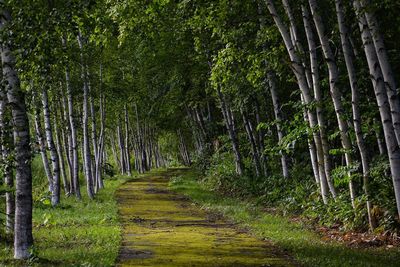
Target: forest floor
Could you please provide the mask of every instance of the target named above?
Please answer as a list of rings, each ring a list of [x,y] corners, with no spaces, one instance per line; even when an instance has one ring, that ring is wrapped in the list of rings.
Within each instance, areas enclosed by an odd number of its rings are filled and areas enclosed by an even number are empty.
[[[175,193],[168,189],[169,179],[180,172],[179,170],[169,170],[150,173],[138,179],[129,181],[120,187],[116,194],[122,228],[122,245],[120,249],[117,266],[216,266],[295,266],[294,261],[281,250],[270,242],[257,238],[246,230],[235,223],[224,218],[218,213],[207,211],[194,204],[185,196]]]
[[[295,220],[289,216],[284,216],[268,211],[271,209],[255,203],[257,202],[251,199],[245,200],[234,198],[211,191],[203,184],[199,178],[200,174],[193,170],[186,170],[176,174],[170,181],[169,188],[188,197],[198,206],[205,210],[222,214],[225,218],[233,221],[259,238],[268,240],[288,253],[302,266],[358,267],[372,266],[381,267],[400,266],[400,248],[395,246],[365,247],[356,247],[350,246],[345,242],[340,242],[331,239],[323,232],[314,230],[307,223],[307,221]]]

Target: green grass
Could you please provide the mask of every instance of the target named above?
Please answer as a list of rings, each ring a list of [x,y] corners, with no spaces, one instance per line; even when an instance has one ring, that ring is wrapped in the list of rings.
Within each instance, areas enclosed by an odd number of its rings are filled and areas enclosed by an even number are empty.
[[[300,263],[305,266],[349,266],[354,267],[358,266],[362,267],[371,266],[399,266],[400,258],[400,252],[399,248],[388,250],[377,248],[361,249],[351,248],[333,241],[323,241],[319,235],[299,223],[292,222],[287,218],[278,215],[270,214],[263,212],[261,207],[251,202],[247,202],[219,195],[206,189],[202,184],[197,181],[198,174],[193,171],[186,171],[180,176],[173,178],[170,183],[170,188],[189,197],[204,208],[221,213],[228,218],[242,225],[261,238],[265,238],[272,241],[290,254]]]
[[[114,196],[116,189],[128,178],[124,177],[118,177],[115,179],[105,179],[105,188],[96,195],[95,200],[89,200],[86,196],[86,192],[83,186],[81,190],[83,197],[81,201],[76,200],[74,196],[67,197],[63,196],[61,200],[61,204],[54,209],[48,203],[35,202],[33,212],[34,258],[27,262],[17,262],[12,259],[13,254],[12,247],[3,240],[1,240],[0,249],[0,266],[24,266],[28,265],[37,266],[113,266],[119,250],[121,239],[121,229],[118,221],[117,206]]]

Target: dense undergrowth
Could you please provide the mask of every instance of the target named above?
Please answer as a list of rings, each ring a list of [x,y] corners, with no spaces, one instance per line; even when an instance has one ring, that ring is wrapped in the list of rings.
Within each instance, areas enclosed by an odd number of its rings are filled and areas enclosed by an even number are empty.
[[[348,171],[340,167],[333,170],[333,178],[338,195],[335,200],[331,198],[328,204],[323,204],[321,195],[308,166],[302,161],[294,162],[291,167],[290,178],[286,179],[280,175],[280,168],[279,164],[269,166],[269,176],[256,178],[254,174],[248,171],[245,175],[240,176],[236,174],[233,156],[229,151],[220,150],[215,153],[196,159],[195,168],[202,173],[201,183],[209,190],[229,196],[244,199],[251,199],[256,203],[273,208],[282,215],[288,214],[299,215],[318,225],[338,228],[344,231],[357,231],[361,232],[368,231],[368,222],[366,204],[366,197],[362,187],[356,188],[357,196],[355,200],[356,208],[352,207],[348,191]],[[390,178],[386,159],[377,156],[371,165],[370,176],[370,188],[373,215],[378,224],[374,230],[376,234],[388,233],[395,236],[399,234],[400,226],[395,205],[395,198]],[[361,184],[362,177],[354,175],[350,179],[359,180],[357,184]],[[250,159],[247,163],[247,170],[253,170]]]
[[[185,194],[204,208],[209,210],[218,212],[247,228],[259,237],[268,239],[294,256],[297,261],[305,266],[393,266],[397,266],[400,259],[400,254],[398,249],[386,250],[383,248],[370,248],[366,249],[356,248],[350,248],[334,241],[323,241],[319,235],[301,223],[296,223],[292,222],[286,217],[275,213],[273,214],[265,212],[262,205],[258,204],[256,199],[238,201],[237,196],[238,192],[246,192],[237,188],[231,191],[232,196],[223,195],[211,190],[210,189],[210,175],[205,181],[198,178],[203,176],[198,172],[192,170],[183,173],[173,178],[170,183],[170,187],[177,192]],[[221,183],[219,189],[223,188]]]
[[[34,199],[33,220],[33,232],[35,245],[32,250],[32,256],[26,263],[13,260],[12,238],[2,239],[0,245],[0,266],[98,266],[113,266],[117,257],[121,238],[117,210],[117,205],[114,195],[117,188],[129,178],[121,176],[105,178],[105,188],[98,192],[94,200],[89,200],[85,193],[86,188],[82,186],[82,200],[78,201],[74,196],[62,196],[61,203],[55,209],[51,205],[44,173],[40,163],[40,158],[36,157],[33,161],[33,195]]]

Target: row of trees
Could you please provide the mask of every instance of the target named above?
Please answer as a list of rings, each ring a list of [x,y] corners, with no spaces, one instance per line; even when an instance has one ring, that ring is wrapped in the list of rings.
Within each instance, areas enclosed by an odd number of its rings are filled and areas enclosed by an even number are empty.
[[[400,8],[395,1],[376,2],[364,0],[350,1],[268,1],[185,1],[174,3],[167,1],[144,3],[109,3],[108,11],[112,20],[119,25],[119,39],[125,49],[132,49],[143,76],[152,75],[151,84],[159,83],[158,88],[169,99],[174,94],[175,107],[180,107],[174,114],[184,114],[187,122],[186,137],[192,139],[197,162],[208,161],[225,149],[232,152],[236,175],[241,176],[270,177],[277,174],[275,159],[279,158],[280,174],[285,179],[293,178],[296,165],[307,165],[311,171],[322,202],[327,204],[346,195],[354,211],[362,198],[371,230],[378,226],[379,213],[383,210],[397,210],[397,219],[400,209],[398,167],[399,140],[397,135],[399,98],[394,69],[398,66],[397,45],[394,37],[399,30],[391,22],[393,10]],[[374,188],[370,189],[370,174],[371,164],[381,158],[390,165],[385,175],[392,178],[389,201],[394,201],[383,208],[380,190],[388,185],[373,181]],[[190,163],[184,146],[180,145],[183,162]]]
[[[188,166],[194,164],[212,176],[219,177],[226,173],[229,181],[247,179],[245,183],[261,185],[271,180],[311,182],[320,202],[324,205],[338,205],[343,201],[356,210],[361,200],[371,230],[380,224],[376,210],[383,209],[400,211],[399,98],[394,69],[399,68],[398,45],[394,37],[400,30],[394,23],[399,6],[395,1],[371,2],[366,0],[342,1],[274,1],[270,0],[218,1],[35,1],[29,4],[2,0],[1,38],[3,79],[0,98],[0,113],[2,166],[1,173],[8,188],[5,193],[7,230],[14,233],[15,258],[27,258],[32,244],[32,187],[31,158],[40,156],[47,180],[52,205],[57,208],[61,192],[81,198],[81,175],[90,199],[104,186],[103,177],[112,168],[126,175],[172,164],[177,160]],[[371,165],[381,159],[391,167],[383,174],[392,179],[387,205],[379,192],[388,187],[387,180],[379,182],[371,180]]]
[[[32,177],[31,163],[34,157],[41,157],[42,165],[34,168],[43,168],[46,177],[51,205],[55,208],[60,204],[62,191],[66,196],[74,195],[79,201],[82,197],[81,189],[83,176],[87,196],[91,199],[95,199],[95,194],[104,187],[104,174],[112,175],[116,170],[125,175],[131,175],[134,170],[140,173],[166,164],[159,145],[157,127],[144,112],[147,103],[138,103],[140,98],[130,95],[129,84],[123,79],[125,68],[118,69],[112,64],[113,60],[120,61],[121,56],[113,52],[117,41],[109,36],[102,36],[95,31],[103,25],[95,25],[96,13],[101,11],[101,3],[80,3],[72,1],[64,3],[50,2],[37,2],[24,6],[20,3],[10,1],[6,3],[2,2],[1,38],[2,56],[2,83],[0,99],[1,157],[1,172],[5,186],[5,217],[6,231],[14,236],[14,258],[25,259],[29,257],[33,243],[32,230],[32,181],[35,185],[42,177]]]

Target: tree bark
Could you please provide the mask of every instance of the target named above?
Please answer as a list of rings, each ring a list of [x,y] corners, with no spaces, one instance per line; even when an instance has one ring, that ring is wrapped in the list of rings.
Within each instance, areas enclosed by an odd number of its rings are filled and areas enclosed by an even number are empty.
[[[125,151],[124,140],[121,128],[121,119],[119,118],[117,129],[117,133],[119,148],[120,155],[121,169],[121,174],[127,174],[126,167]]]
[[[329,43],[329,39],[325,32],[325,27],[321,17],[318,12],[318,8],[316,0],[308,0],[314,22],[319,38],[328,69],[329,75],[329,79],[330,91],[334,106],[336,116],[338,122],[342,146],[345,150],[345,155],[346,163],[347,167],[351,168],[353,163],[351,152],[352,150],[352,145],[351,141],[349,137],[347,120],[345,120],[344,113],[343,105],[341,100],[342,96],[338,86],[339,72],[334,55]],[[349,189],[351,201],[353,208],[355,208],[355,191],[351,175],[349,171]]]
[[[131,158],[130,153],[130,142],[129,127],[129,116],[127,108],[127,104],[126,103],[124,107],[125,119],[125,146],[126,164],[126,169],[128,176],[130,176],[132,175],[131,171],[131,167],[130,158]]]
[[[400,145],[400,100],[394,74],[390,63],[388,54],[385,46],[383,37],[380,31],[378,21],[375,14],[371,11],[370,4],[371,6],[370,0],[355,0],[361,7],[366,20],[367,24],[366,24],[370,32],[371,40],[373,43],[384,80],[389,101],[392,117],[393,124],[396,136],[397,141]]]
[[[63,135],[64,130],[59,131],[60,127],[59,126],[59,122],[57,109],[58,108],[54,107],[54,127],[56,146],[57,152],[59,156],[59,160],[60,172],[63,182],[63,186],[65,195],[69,196],[70,194],[70,186],[67,177],[65,165],[64,152],[64,147],[61,142],[60,134]]]
[[[262,172],[261,164],[257,146],[256,141],[251,128],[249,120],[243,109],[241,107],[241,113],[245,130],[247,134],[248,140],[250,144],[253,161],[257,177],[260,177]]]
[[[100,189],[104,188],[104,184],[102,174],[103,170],[102,172],[104,158],[103,156],[105,141],[104,142],[105,136],[105,98],[102,92],[100,94],[100,130],[99,141],[98,148],[99,146],[97,161],[98,159],[97,165],[98,167],[96,175],[96,179],[98,186],[99,190]],[[100,76],[102,76],[101,73]],[[101,91],[101,86],[100,89]]]
[[[83,122],[83,158],[84,162],[85,174],[87,186],[87,193],[90,199],[93,199],[94,195],[93,190],[93,176],[91,165],[91,160],[90,145],[88,124],[89,110],[88,104],[89,100],[89,95],[88,80],[86,66],[83,53],[83,37],[79,31],[78,38],[78,42],[81,52],[81,69],[82,67],[81,73],[81,77],[83,84],[83,109],[82,107],[83,114],[82,118]]]
[[[319,65],[317,55],[317,48],[312,27],[311,20],[308,9],[302,4],[302,9],[303,21],[308,44],[310,61],[311,73],[311,84],[314,92],[314,96],[316,104],[316,109],[320,135],[323,154],[324,170],[327,183],[332,196],[335,200],[337,194],[331,178],[331,158],[329,154],[329,144],[326,131],[326,122],[325,117],[323,112],[322,103],[323,98],[320,86]]]
[[[278,137],[278,141],[280,144],[284,136],[281,123],[282,125],[283,118],[279,101],[278,93],[276,83],[276,78],[273,73],[270,70],[267,75],[268,79],[269,87],[271,95],[274,111],[275,119],[277,123],[276,122],[276,126]],[[282,173],[283,177],[288,178],[289,178],[289,171],[286,154],[284,152],[280,151],[281,157],[281,161]]]
[[[89,98],[90,109],[91,123],[91,133],[92,145],[94,161],[92,165],[92,183],[94,188],[94,192],[95,194],[98,190],[97,176],[99,167],[98,165],[99,161],[98,157],[99,157],[98,151],[99,149],[98,144],[97,133],[97,129],[96,116],[94,100],[93,92],[90,83],[90,79],[89,72],[88,70],[86,71],[88,80]]]
[[[51,121],[50,109],[48,101],[48,94],[47,89],[48,88],[44,87],[42,93],[42,99],[43,113],[44,121],[47,146],[50,152],[50,156],[52,168],[52,181],[53,189],[51,198],[51,202],[53,207],[59,204],[60,200],[60,173],[59,158],[54,141],[52,128]]]
[[[231,140],[233,153],[235,158],[236,172],[239,175],[243,175],[244,171],[244,166],[241,153],[240,151],[239,144],[235,127],[233,115],[223,94],[218,87],[217,91],[219,99],[221,103],[221,110],[224,118],[225,124]]]
[[[3,41],[1,49],[1,55],[4,81],[6,81],[6,90],[8,102],[12,109],[14,143],[15,151],[16,175],[15,227],[14,230],[14,259],[27,259],[30,255],[30,249],[33,245],[32,226],[32,182],[31,159],[31,153],[29,127],[29,122],[26,109],[25,100],[25,96],[20,87],[20,81],[17,73],[15,69],[15,61],[8,43]],[[0,30],[4,31],[6,24],[10,23],[11,17],[7,9],[3,8],[0,23]],[[2,5],[5,1],[0,1]]]
[[[400,217],[400,150],[392,120],[391,111],[388,96],[384,82],[383,75],[378,60],[377,54],[372,41],[372,37],[368,27],[366,19],[359,2],[354,0],[353,5],[355,9],[361,34],[364,49],[368,64],[371,79],[373,86],[379,109],[381,120],[383,127],[385,141],[389,158],[389,162],[391,171],[398,213]]]
[[[184,164],[185,166],[189,166],[192,164],[189,152],[188,151],[184,138],[181,130],[179,129],[177,132],[179,140],[179,144],[182,160],[183,158]]]
[[[265,0],[269,11],[281,35],[290,58],[292,70],[295,76],[302,94],[302,98],[305,105],[310,105],[313,100],[310,90],[308,82],[305,68],[302,62],[300,57],[297,52],[290,35],[280,16],[278,14],[274,4],[272,0]],[[317,156],[319,169],[319,173],[321,184],[321,192],[324,203],[327,203],[327,193],[325,192],[326,176],[325,178],[324,162],[323,153],[320,135],[315,131],[313,131],[313,137],[317,152]],[[307,108],[307,118],[309,122],[311,129],[315,129],[318,126],[316,114],[309,108]]]
[[[39,143],[40,152],[42,160],[43,166],[49,185],[49,191],[52,195],[53,189],[53,176],[52,172],[50,168],[50,164],[48,159],[46,147],[46,142],[45,137],[44,137],[42,132],[43,132],[41,124],[41,120],[40,109],[38,105],[35,100],[35,91],[33,94],[33,100],[35,107],[34,117],[35,123],[35,129],[38,145]]]
[[[68,64],[66,64],[65,71],[65,76],[67,92],[68,111],[69,119],[69,124],[71,133],[72,161],[73,172],[72,174],[71,181],[73,182],[75,195],[79,199],[81,199],[80,185],[79,180],[79,163],[78,148],[77,133],[75,125],[72,90],[71,85],[70,76],[70,72]],[[64,37],[63,40],[64,48],[66,45],[66,40]]]
[[[63,91],[61,91],[62,93],[62,97],[60,111],[60,116],[62,122],[61,135],[61,147],[64,151],[66,156],[66,160],[68,168],[68,173],[69,179],[66,180],[69,184],[69,195],[75,193],[74,191],[73,174],[73,167],[72,163],[73,159],[72,157],[73,153],[72,144],[71,130],[70,128],[69,117],[66,98]]]

